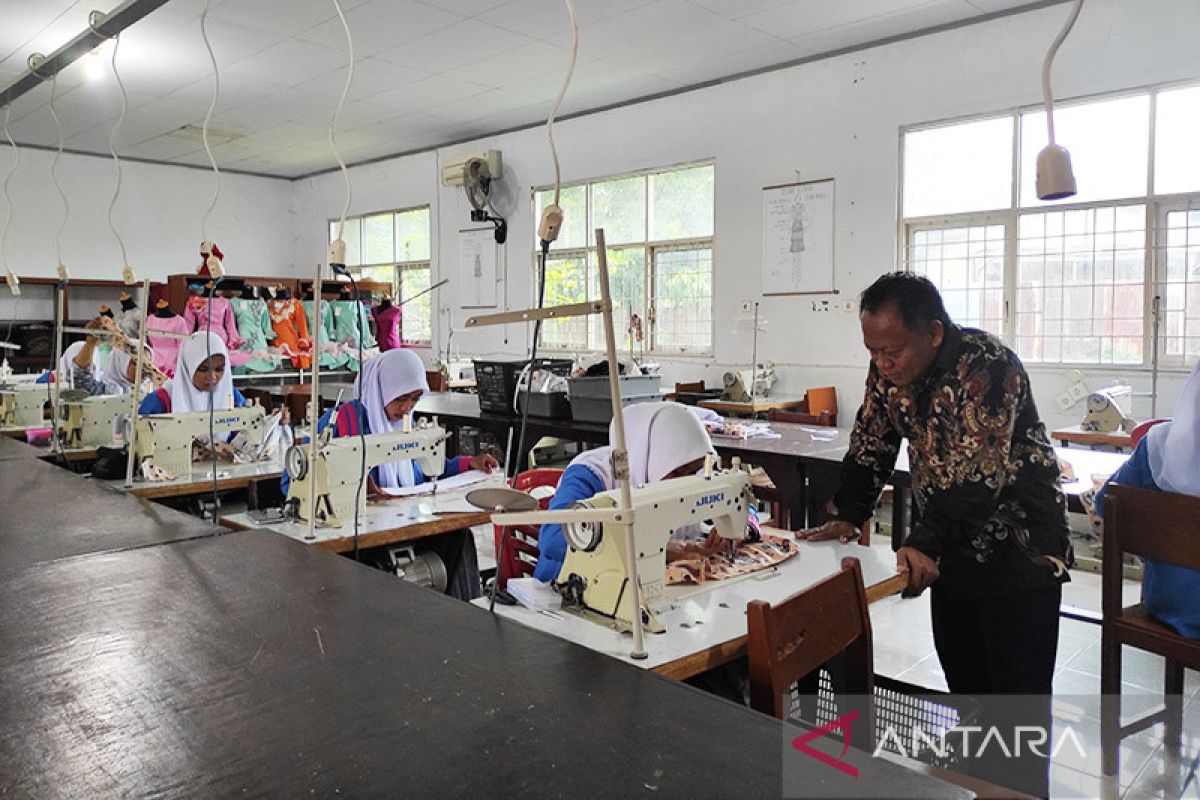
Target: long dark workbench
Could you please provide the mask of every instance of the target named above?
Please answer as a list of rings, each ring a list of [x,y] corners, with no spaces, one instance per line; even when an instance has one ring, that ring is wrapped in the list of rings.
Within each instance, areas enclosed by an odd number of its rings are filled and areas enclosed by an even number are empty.
[[[35,458],[0,462],[0,571],[85,554],[141,547],[216,535],[222,530],[212,524],[157,504],[135,498]]]
[[[828,797],[840,785],[866,796],[964,797],[965,792],[855,751],[846,758],[861,769],[855,782],[814,758],[784,750],[786,731],[772,719],[345,560],[266,532],[250,532],[31,565],[13,571],[1,582],[0,663],[0,792],[22,796],[332,796],[687,797],[780,796],[785,758],[792,789]]]
[[[0,436],[0,461],[5,461],[31,459],[37,459],[43,452],[25,442],[5,436]]]

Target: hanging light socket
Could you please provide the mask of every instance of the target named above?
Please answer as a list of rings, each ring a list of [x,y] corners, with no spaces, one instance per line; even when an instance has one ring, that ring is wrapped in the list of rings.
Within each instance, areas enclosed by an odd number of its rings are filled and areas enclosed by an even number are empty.
[[[135,273],[133,269],[130,265],[125,265],[122,271],[122,276],[123,282],[127,285],[133,285],[137,282]]]
[[[18,296],[21,294],[20,281],[17,275],[10,268],[6,270],[6,282],[13,296]]]
[[[1036,165],[1036,186],[1037,196],[1042,200],[1058,200],[1077,194],[1077,186],[1068,150],[1060,145],[1052,144],[1042,149],[1038,155]]]
[[[345,241],[339,238],[332,242],[329,247],[328,254],[328,263],[335,268],[335,273],[337,267],[345,267],[346,261],[346,246]]]
[[[59,280],[65,283],[70,280],[70,274],[66,265],[60,262],[57,267],[57,273]]]

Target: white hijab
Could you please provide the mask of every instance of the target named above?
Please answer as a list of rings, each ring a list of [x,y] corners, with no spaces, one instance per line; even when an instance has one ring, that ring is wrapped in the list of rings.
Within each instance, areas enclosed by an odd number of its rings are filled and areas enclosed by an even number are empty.
[[[101,379],[105,386],[106,393],[118,395],[130,393],[134,384],[127,376],[127,369],[132,360],[132,355],[118,349],[114,348],[103,371]],[[151,348],[147,346],[146,351],[152,358],[153,354]]]
[[[1172,492],[1200,496],[1200,361],[1195,366],[1181,394],[1173,420],[1154,425],[1146,435],[1149,465],[1155,482],[1160,489]]]
[[[624,408],[626,443],[629,454],[630,478],[633,486],[641,486],[661,480],[677,468],[713,452],[711,440],[699,419],[684,405],[667,402],[638,403]],[[611,462],[612,446],[585,451],[573,460],[571,464],[581,464],[594,472],[603,482],[607,490],[616,488]],[[615,423],[610,425],[610,443],[615,436]]]
[[[393,349],[372,358],[365,363],[356,381],[355,395],[365,409],[371,434],[402,430],[403,420],[392,421],[387,417],[385,406],[396,398],[417,390],[429,393],[425,365],[413,351],[401,349]],[[416,482],[411,458],[400,461],[381,464],[378,468],[379,486],[383,488],[412,487]]]
[[[232,408],[234,399],[231,368],[227,346],[218,334],[201,331],[193,334],[181,345],[174,377],[163,386],[171,398],[171,412],[176,413],[216,410],[225,410]],[[222,355],[225,359],[225,370],[220,381],[212,392],[203,392],[194,386],[193,377],[199,366],[210,356]]]
[[[64,350],[59,362],[56,380],[62,381],[62,389],[71,389],[76,388],[73,384],[74,371],[76,367],[75,359],[84,347],[84,342],[80,341],[72,344]],[[87,368],[94,380],[100,380],[100,372],[93,357],[92,363]]]

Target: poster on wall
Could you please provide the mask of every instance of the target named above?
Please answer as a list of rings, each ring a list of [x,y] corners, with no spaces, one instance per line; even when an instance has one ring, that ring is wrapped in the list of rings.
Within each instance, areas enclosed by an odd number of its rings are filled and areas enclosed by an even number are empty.
[[[763,295],[830,293],[834,291],[834,180],[830,178],[763,188]]]
[[[488,228],[459,230],[459,287],[458,292],[461,308],[491,308],[497,305],[496,275],[497,271],[497,247],[493,227]]]

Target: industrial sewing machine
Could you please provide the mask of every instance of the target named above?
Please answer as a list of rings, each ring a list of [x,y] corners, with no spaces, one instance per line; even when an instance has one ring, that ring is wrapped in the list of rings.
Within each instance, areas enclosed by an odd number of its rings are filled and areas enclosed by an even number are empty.
[[[197,439],[208,439],[210,412],[200,411],[172,414],[158,414],[139,417],[137,421],[135,453],[137,466],[149,460],[152,469],[165,471],[170,477],[179,477],[191,472],[193,442]],[[239,408],[214,411],[212,422],[214,435],[240,431],[250,445],[261,446],[265,432],[265,416],[262,406],[252,404]]]
[[[773,361],[757,364],[756,369],[738,370],[725,373],[723,377],[725,392],[727,399],[736,402],[748,402],[755,398],[767,397],[776,378]]]
[[[33,428],[46,426],[47,422],[43,415],[43,409],[49,398],[47,384],[16,384],[0,390],[0,428]]]
[[[632,627],[627,538],[632,536],[637,559],[636,571],[641,583],[643,621],[648,631],[661,632],[665,629],[648,607],[648,601],[662,594],[666,563],[666,547],[673,531],[693,523],[711,521],[720,536],[732,543],[745,538],[749,511],[753,502],[748,475],[738,468],[711,474],[671,479],[632,489],[633,524],[578,522],[562,526],[569,546],[556,587],[564,599],[564,607],[594,612],[614,621],[621,631]],[[574,509],[597,509],[618,507],[621,493],[616,488],[575,504]]]
[[[113,423],[117,416],[130,410],[131,398],[127,395],[101,395],[77,399],[64,399],[60,401],[59,436],[64,449],[94,448],[113,442]]]
[[[309,507],[310,490],[309,481],[316,481],[315,518],[318,526],[340,528],[344,519],[352,519],[356,504],[365,504],[367,483],[363,480],[361,493],[359,489],[363,457],[363,438],[365,438],[366,467],[368,471],[381,464],[410,459],[415,461],[426,476],[439,476],[445,468],[445,451],[446,431],[435,421],[425,427],[410,427],[406,420],[406,430],[355,436],[331,438],[328,427],[318,442],[315,465],[309,465],[307,445],[289,447],[285,462],[290,481],[285,508],[288,516],[307,521],[314,510]]]
[[[1137,423],[1130,416],[1132,408],[1132,388],[1127,385],[1109,387],[1093,392],[1087,397],[1085,416],[1080,426],[1083,431],[1109,433],[1120,430],[1129,433]]]

